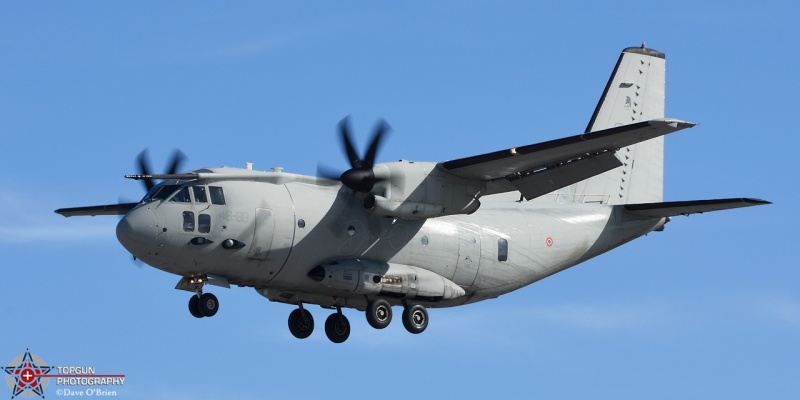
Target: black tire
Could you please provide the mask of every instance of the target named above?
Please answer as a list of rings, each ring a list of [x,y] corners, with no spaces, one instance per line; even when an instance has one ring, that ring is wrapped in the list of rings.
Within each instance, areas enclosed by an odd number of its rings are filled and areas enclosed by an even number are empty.
[[[392,311],[391,304],[385,299],[380,298],[374,300],[369,303],[366,312],[366,317],[369,324],[376,329],[384,329],[391,323],[392,317]]]
[[[407,331],[413,334],[418,334],[423,332],[427,328],[428,322],[428,314],[426,309],[422,306],[418,304],[405,307],[402,316],[403,324]]]
[[[338,313],[334,313],[327,318],[325,324],[325,332],[330,341],[334,343],[341,343],[347,340],[351,332],[349,321],[344,315]]]
[[[193,316],[197,318],[203,318],[204,316],[201,312],[199,308],[199,299],[197,295],[192,295],[189,300],[189,302],[188,307],[191,314]]]
[[[206,317],[210,317],[214,316],[217,312],[219,308],[219,304],[218,300],[214,294],[210,293],[205,293],[200,296],[198,303],[198,309],[201,314]]]
[[[288,323],[289,329],[293,336],[299,339],[304,339],[310,336],[314,329],[314,322],[312,314],[306,310],[298,308],[292,311],[289,316]]]

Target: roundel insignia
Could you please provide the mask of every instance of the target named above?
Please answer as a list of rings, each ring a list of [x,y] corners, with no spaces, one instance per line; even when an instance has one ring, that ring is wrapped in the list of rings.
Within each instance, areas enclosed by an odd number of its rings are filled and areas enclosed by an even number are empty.
[[[548,247],[552,247],[553,245],[553,241],[552,237],[547,237],[546,240],[546,244]]]

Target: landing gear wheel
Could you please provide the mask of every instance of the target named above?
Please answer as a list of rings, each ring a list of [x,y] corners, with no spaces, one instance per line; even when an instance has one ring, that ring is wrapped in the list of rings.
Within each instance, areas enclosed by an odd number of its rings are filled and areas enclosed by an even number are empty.
[[[219,308],[219,304],[218,300],[214,294],[210,293],[204,293],[199,297],[198,302],[198,310],[202,316],[209,317],[214,316],[217,312]]]
[[[341,343],[347,340],[350,334],[350,325],[348,320],[344,315],[337,312],[332,314],[326,319],[325,326],[325,332],[330,341],[334,343]]]
[[[199,297],[196,295],[192,295],[189,300],[188,308],[192,316],[197,317],[195,318],[200,318],[204,317],[199,308]]]
[[[366,312],[366,317],[369,324],[376,329],[384,329],[389,325],[392,319],[392,311],[390,303],[386,300],[380,298],[369,302]]]
[[[425,308],[418,304],[407,306],[405,306],[402,317],[404,327],[411,333],[416,334],[422,333],[427,328],[428,322],[428,314]]]
[[[314,321],[311,313],[304,309],[299,308],[292,311],[289,316],[288,323],[289,329],[293,336],[299,339],[304,339],[309,337],[313,331],[314,327]]]

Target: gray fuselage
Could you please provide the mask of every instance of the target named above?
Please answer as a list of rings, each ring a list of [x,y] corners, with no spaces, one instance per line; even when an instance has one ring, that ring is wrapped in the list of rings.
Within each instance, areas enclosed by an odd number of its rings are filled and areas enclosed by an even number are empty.
[[[470,215],[454,215],[428,219],[401,219],[373,216],[361,206],[361,196],[339,185],[318,185],[287,178],[285,183],[239,180],[174,181],[162,183],[175,192],[160,199],[152,199],[139,205],[121,220],[117,231],[119,240],[134,256],[159,269],[185,277],[209,275],[223,277],[231,284],[253,287],[272,300],[295,304],[306,303],[363,309],[369,301],[366,297],[322,285],[308,277],[309,271],[318,265],[339,260],[362,259],[406,265],[434,272],[464,289],[465,295],[452,299],[425,303],[430,307],[444,307],[494,298],[568,268],[663,226],[663,218],[636,218],[626,213],[622,207],[600,204],[574,203],[517,202],[512,193],[483,197],[480,209]],[[197,193],[224,192],[224,200],[212,202]],[[229,248],[223,245],[229,238],[239,245]],[[290,178],[298,175],[275,172]]]

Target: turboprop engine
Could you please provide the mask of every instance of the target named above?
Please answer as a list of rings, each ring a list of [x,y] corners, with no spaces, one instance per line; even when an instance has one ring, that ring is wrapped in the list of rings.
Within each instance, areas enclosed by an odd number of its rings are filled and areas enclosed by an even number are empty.
[[[370,295],[420,300],[433,302],[454,299],[466,294],[464,289],[440,275],[427,270],[406,265],[357,259],[349,259],[316,266],[308,274],[309,278],[329,287],[355,294]]]
[[[459,214],[470,214],[476,211],[480,206],[479,198],[482,192],[482,184],[474,180],[461,178],[450,174],[438,168],[436,163],[427,162],[419,163],[404,161],[375,164],[375,160],[382,138],[389,129],[385,121],[378,121],[366,153],[362,156],[356,151],[350,134],[349,119],[345,118],[339,124],[342,143],[351,168],[338,175],[327,169],[318,168],[318,176],[330,179],[337,179],[345,186],[352,190],[363,194],[363,206],[374,216],[407,219],[420,219]]]
[[[378,216],[408,219],[430,218],[458,214],[471,214],[480,207],[479,197],[481,192],[481,186],[473,182],[450,175],[438,169],[436,163],[424,162],[402,161],[374,165],[373,173],[377,182],[364,199],[364,207],[374,215]]]

